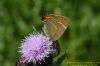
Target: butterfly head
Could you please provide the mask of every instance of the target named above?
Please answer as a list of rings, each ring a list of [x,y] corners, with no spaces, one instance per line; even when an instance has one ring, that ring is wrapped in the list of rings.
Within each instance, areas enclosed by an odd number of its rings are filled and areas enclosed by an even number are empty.
[[[47,22],[49,21],[47,20],[54,18],[51,16],[43,16],[42,19],[42,21]]]

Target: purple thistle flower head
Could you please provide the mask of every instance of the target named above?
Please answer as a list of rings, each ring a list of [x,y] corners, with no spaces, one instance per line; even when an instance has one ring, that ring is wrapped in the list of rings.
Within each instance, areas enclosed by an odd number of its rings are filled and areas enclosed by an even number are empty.
[[[22,58],[24,58],[23,62],[32,62],[36,63],[37,62],[41,63],[41,61],[45,61],[45,58],[50,56],[48,55],[52,53],[55,51],[52,47],[52,42],[49,37],[48,37],[44,35],[42,34],[44,33],[35,33],[33,34],[32,34],[26,37],[23,41],[20,48],[22,49],[20,51],[22,55]]]

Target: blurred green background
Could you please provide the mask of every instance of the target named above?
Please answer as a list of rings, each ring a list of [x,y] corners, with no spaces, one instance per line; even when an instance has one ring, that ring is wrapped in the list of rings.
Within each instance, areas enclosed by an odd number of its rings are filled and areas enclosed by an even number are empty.
[[[60,45],[61,49],[61,54],[66,51],[67,51],[67,55],[68,57],[64,59],[60,65],[61,66],[66,66],[67,62],[66,64],[67,61],[79,62],[94,61],[92,62],[98,61],[99,63],[100,59],[100,0],[0,0],[0,66],[15,66],[16,61],[20,58],[20,53],[17,51],[19,50],[18,48],[20,45],[23,38],[34,31],[34,26],[38,31],[42,31],[43,24],[41,20],[42,15],[44,14],[46,9],[47,9],[49,14],[52,14],[65,16],[69,18],[70,19],[70,23],[68,28],[63,35],[59,40]]]

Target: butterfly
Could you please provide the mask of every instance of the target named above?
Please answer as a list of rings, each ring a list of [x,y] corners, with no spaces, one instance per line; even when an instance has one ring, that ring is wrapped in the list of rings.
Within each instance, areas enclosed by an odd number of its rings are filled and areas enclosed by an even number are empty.
[[[61,16],[53,15],[52,14],[50,15],[44,16],[42,19],[42,20],[44,24],[43,30],[46,35],[50,37],[52,41],[55,41],[59,39],[63,34],[67,28],[69,24],[69,22],[68,18],[64,17],[65,16]]]

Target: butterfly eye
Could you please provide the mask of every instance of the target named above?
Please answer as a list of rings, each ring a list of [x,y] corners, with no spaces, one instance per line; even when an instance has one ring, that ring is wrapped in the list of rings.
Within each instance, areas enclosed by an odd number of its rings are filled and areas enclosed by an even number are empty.
[[[42,17],[42,21],[43,21],[47,18],[45,17],[46,16]]]

